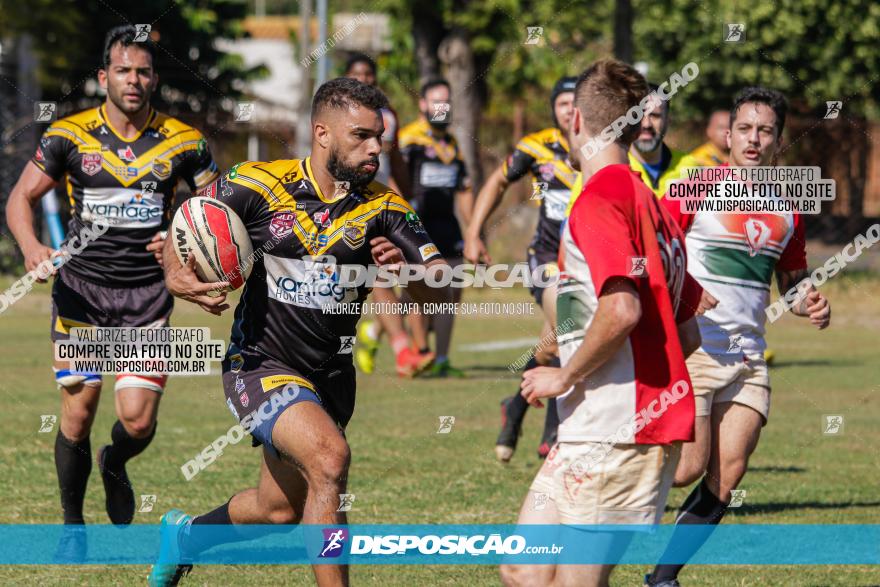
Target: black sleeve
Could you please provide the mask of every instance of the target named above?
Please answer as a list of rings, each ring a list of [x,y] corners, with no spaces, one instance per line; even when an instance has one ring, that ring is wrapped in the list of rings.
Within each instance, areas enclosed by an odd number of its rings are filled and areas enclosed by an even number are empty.
[[[414,264],[422,264],[432,259],[440,257],[440,253],[436,245],[432,241],[420,219],[409,203],[395,194],[390,197],[386,202],[383,216],[384,236],[401,249],[407,262]]]
[[[198,144],[197,148],[187,151],[186,164],[186,171],[184,174],[184,178],[192,191],[203,189],[212,182],[216,180],[218,176],[218,168],[214,160],[209,147],[205,138],[199,134]]]
[[[52,124],[43,135],[31,161],[57,183],[70,167],[70,158],[71,150],[75,150],[75,146],[60,132],[56,126]]]
[[[513,152],[506,160],[503,167],[503,172],[506,179],[510,182],[516,181],[528,173],[529,173],[532,167],[535,162],[535,158],[526,150],[523,139],[518,143]]]

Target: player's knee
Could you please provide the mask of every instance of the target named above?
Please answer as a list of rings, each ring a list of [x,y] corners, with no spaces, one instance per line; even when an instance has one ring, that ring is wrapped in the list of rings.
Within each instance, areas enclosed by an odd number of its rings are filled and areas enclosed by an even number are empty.
[[[94,417],[94,413],[86,406],[72,406],[64,411],[62,417],[61,430],[65,437],[72,441],[77,442],[81,441],[89,437]]]
[[[281,525],[287,525],[298,524],[302,518],[301,514],[288,504],[277,504],[273,507],[269,507],[266,513],[266,518],[270,524]]]
[[[343,439],[339,442],[334,444],[332,448],[324,453],[321,459],[318,460],[309,472],[310,481],[319,483],[336,485],[346,478],[351,458],[351,453],[348,445]]]
[[[673,487],[685,487],[690,485],[702,478],[706,471],[706,467],[705,462],[685,461],[683,459],[676,470],[673,483]]]
[[[507,587],[523,587],[530,584],[528,573],[526,569],[519,565],[501,565],[499,569],[502,583]]]
[[[124,413],[119,417],[127,433],[133,438],[145,438],[151,434],[154,427],[154,423],[149,415],[139,414],[128,414]]]

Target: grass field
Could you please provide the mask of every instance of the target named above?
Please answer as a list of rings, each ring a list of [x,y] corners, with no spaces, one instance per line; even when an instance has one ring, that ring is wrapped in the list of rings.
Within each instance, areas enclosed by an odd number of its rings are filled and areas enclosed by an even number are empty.
[[[458,320],[452,362],[468,371],[468,380],[403,381],[394,377],[389,349],[383,348],[377,373],[359,378],[358,407],[347,432],[354,453],[349,488],[357,497],[349,519],[353,523],[511,523],[539,464],[535,451],[544,415],[530,412],[519,451],[509,466],[499,465],[491,454],[498,423],[498,402],[516,388],[518,379],[505,368],[528,347],[477,353],[461,345],[536,336],[540,319],[535,317],[485,316]],[[835,309],[831,329],[821,333],[789,315],[770,327],[769,339],[778,356],[771,375],[774,386],[772,415],[742,486],[748,493],[743,506],[726,519],[736,523],[877,523],[880,518],[878,483],[880,432],[880,368],[877,361],[877,331],[880,326],[880,279],[843,274],[824,288]],[[40,286],[1,316],[2,339],[0,396],[5,407],[0,433],[0,524],[59,523],[60,509],[52,453],[55,434],[38,434],[41,414],[58,414],[59,407],[50,367],[48,286]],[[205,512],[257,480],[259,452],[244,442],[230,448],[212,466],[187,483],[179,467],[234,423],[224,403],[219,377],[171,378],[160,412],[158,435],[148,450],[128,466],[136,494],[157,494],[155,511],[137,515],[136,523],[157,523],[163,512],[175,506],[191,513]],[[690,567],[680,577],[685,585],[737,586],[880,585],[880,569],[873,567],[734,567]],[[499,585],[495,567],[426,567],[356,566],[351,570],[354,585]],[[147,566],[83,567],[0,567],[0,584],[81,585],[144,585]],[[309,585],[313,581],[308,567],[214,567],[197,567],[186,585]],[[173,322],[175,326],[210,326],[216,338],[227,338],[230,316],[214,318],[185,303],[179,303]],[[103,507],[103,489],[95,466],[86,497],[86,523],[108,523]],[[92,432],[92,450],[107,442],[114,416],[111,398],[105,397]],[[615,586],[638,586],[647,567],[619,567],[612,581]],[[528,300],[523,291],[467,292],[474,301]],[[823,414],[845,415],[843,435],[822,435]],[[456,419],[452,434],[436,434],[439,416],[453,415]],[[670,506],[680,505],[688,490],[673,490]]]

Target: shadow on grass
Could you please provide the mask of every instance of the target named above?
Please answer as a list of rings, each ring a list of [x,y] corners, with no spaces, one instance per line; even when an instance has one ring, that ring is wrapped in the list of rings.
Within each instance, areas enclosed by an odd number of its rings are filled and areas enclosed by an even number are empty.
[[[807,471],[803,467],[787,466],[765,466],[763,467],[749,467],[748,471],[751,472],[780,473],[802,473]]]

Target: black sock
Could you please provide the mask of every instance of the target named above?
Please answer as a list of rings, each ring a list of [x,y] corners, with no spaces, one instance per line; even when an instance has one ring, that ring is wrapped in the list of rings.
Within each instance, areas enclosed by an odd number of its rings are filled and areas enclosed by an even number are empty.
[[[88,437],[81,441],[77,442],[72,441],[63,436],[59,429],[55,444],[55,460],[65,524],[83,524],[83,503],[89,476],[92,468],[90,441]]]
[[[719,523],[727,511],[727,504],[718,499],[709,489],[704,477],[685,501],[676,520],[676,525],[690,525],[699,524],[713,526]],[[676,544],[676,532],[674,531],[663,557],[672,556],[689,559],[709,537],[711,530],[707,528],[707,532],[697,540],[692,532],[687,534],[687,539],[683,540],[684,544]],[[667,580],[676,579],[684,564],[662,564],[656,566],[650,579],[651,584]]]
[[[181,539],[184,543],[180,545],[184,555],[191,558],[212,547],[220,543],[213,534],[202,529],[197,529],[194,533],[191,526],[214,525],[233,525],[229,513],[229,506],[230,501],[210,512],[194,517],[190,527],[185,530]]]
[[[430,348],[428,347],[422,347],[424,348],[420,348],[418,352],[421,354],[426,354],[430,352]]]
[[[111,470],[120,468],[130,459],[144,451],[154,438],[158,422],[154,423],[152,432],[146,437],[142,438],[134,438],[129,435],[121,422],[117,420],[112,429],[111,433],[112,445],[106,450],[106,454],[104,458],[104,466]]]

